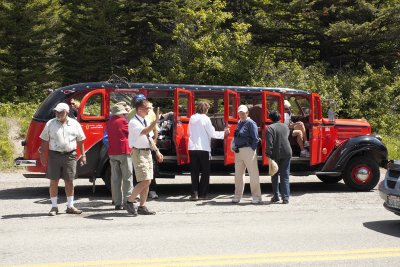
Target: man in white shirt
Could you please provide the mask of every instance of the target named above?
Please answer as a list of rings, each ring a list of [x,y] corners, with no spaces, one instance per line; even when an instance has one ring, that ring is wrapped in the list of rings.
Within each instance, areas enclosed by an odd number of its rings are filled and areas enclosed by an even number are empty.
[[[128,137],[129,145],[132,149],[131,155],[135,173],[138,184],[134,188],[131,195],[128,198],[126,205],[127,212],[135,216],[139,214],[144,215],[153,215],[156,213],[149,210],[145,205],[147,198],[150,184],[153,177],[153,164],[151,151],[154,150],[156,159],[159,163],[163,161],[163,156],[159,151],[152,138],[153,134],[153,129],[159,121],[159,111],[157,108],[156,118],[152,123],[148,123],[145,118],[152,107],[150,102],[144,99],[139,99],[135,101],[136,115],[130,120],[128,125],[129,133]],[[134,204],[135,198],[140,195],[140,205],[137,209]]]
[[[42,142],[39,150],[41,162],[43,166],[47,166],[46,175],[50,180],[50,186],[49,190],[52,206],[48,216],[54,216],[58,214],[58,208],[57,199],[59,178],[64,179],[65,185],[65,190],[67,197],[67,208],[66,212],[72,214],[80,214],[83,212],[74,207],[74,188],[73,181],[76,175],[76,149],[78,146],[82,154],[81,159],[81,165],[86,164],[86,157],[83,144],[83,140],[86,138],[80,124],[75,119],[68,117],[69,107],[66,103],[59,103],[54,109],[57,117],[47,122],[40,136]],[[45,155],[48,148],[48,163]]]

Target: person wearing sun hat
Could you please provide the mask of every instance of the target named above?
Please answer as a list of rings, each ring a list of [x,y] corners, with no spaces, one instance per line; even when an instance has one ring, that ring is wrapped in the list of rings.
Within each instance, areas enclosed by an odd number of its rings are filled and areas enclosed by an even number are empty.
[[[124,106],[120,104],[117,104],[111,107],[111,118],[107,123],[108,145],[109,143],[108,152],[110,160],[111,172],[112,194],[116,210],[120,210],[124,209],[124,204],[132,191],[132,163],[130,155],[131,151],[128,141],[128,122],[125,117],[129,113]]]

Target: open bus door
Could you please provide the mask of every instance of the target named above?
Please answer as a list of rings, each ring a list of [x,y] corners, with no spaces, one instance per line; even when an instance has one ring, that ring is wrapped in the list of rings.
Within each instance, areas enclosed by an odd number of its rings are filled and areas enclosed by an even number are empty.
[[[85,134],[86,138],[84,144],[85,150],[89,149],[102,139],[104,132],[106,121],[108,117],[109,112],[109,108],[106,104],[107,95],[106,93],[106,89],[97,89],[87,93],[82,99],[79,107],[77,119],[80,123]],[[79,151],[78,157],[83,152]]]
[[[234,133],[237,127],[238,119],[239,121],[237,109],[239,105],[240,97],[239,93],[233,91],[228,89],[224,90],[224,116],[225,126],[229,128],[230,132],[229,135],[225,136],[224,141],[224,164],[226,165],[230,164],[234,164],[235,158],[234,151],[231,150],[231,143],[234,137]]]
[[[262,141],[262,161],[263,165],[268,165],[268,162],[266,154],[266,148],[267,144],[266,139],[266,133],[268,126],[273,123],[272,122],[269,118],[269,113],[274,110],[278,111],[279,112],[281,116],[280,120],[283,124],[284,120],[284,114],[283,95],[280,93],[264,91],[263,93],[262,91],[262,107],[263,121],[262,136],[260,137]]]
[[[322,159],[322,146],[323,136],[322,109],[320,96],[316,93],[312,93],[311,95],[310,112],[311,110],[310,117],[310,165],[315,165],[323,162]]]
[[[177,161],[178,165],[187,164],[190,162],[189,156],[188,145],[188,128],[189,120],[194,111],[194,100],[192,92],[181,88],[176,88],[174,94],[174,131],[174,139],[176,151]]]

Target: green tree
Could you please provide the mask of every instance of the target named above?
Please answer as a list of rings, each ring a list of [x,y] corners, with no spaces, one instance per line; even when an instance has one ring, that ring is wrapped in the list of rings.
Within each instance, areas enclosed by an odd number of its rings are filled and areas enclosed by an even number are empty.
[[[122,18],[121,18],[124,36],[124,47],[125,67],[128,68],[137,67],[142,58],[151,58],[155,51],[157,46],[161,44],[164,48],[168,48],[173,44],[172,37],[172,33],[175,27],[179,1],[173,0],[145,0],[141,1],[126,1],[122,13]]]
[[[211,1],[206,0],[198,1],[186,0],[181,3],[172,35],[173,45],[165,47],[161,44],[157,44],[151,57],[145,57],[141,59],[141,64],[137,67],[129,69],[132,77],[145,77],[152,81],[163,81],[189,83],[216,84],[247,84],[251,83],[252,72],[254,65],[252,53],[256,54],[251,45],[251,35],[247,32],[250,25],[243,23],[236,23],[228,24],[228,20],[232,18],[232,14],[224,11],[227,2],[221,0]]]
[[[120,74],[124,58],[122,49],[121,49],[123,42],[122,37],[123,33],[119,23],[121,23],[120,16],[122,8],[126,1],[102,0],[83,1],[73,0],[62,2],[62,35],[61,45],[59,52],[61,56],[60,67],[60,72],[63,78],[63,84],[70,84],[79,82],[92,81],[107,80],[112,73]]]
[[[46,89],[53,88],[59,84],[59,78],[56,74],[57,64],[57,44],[59,36],[58,33],[58,1],[52,0],[33,0],[9,1],[5,0],[0,2],[0,60],[1,64],[0,73],[0,100],[3,101],[9,100],[14,101],[18,101],[41,97],[46,93]]]

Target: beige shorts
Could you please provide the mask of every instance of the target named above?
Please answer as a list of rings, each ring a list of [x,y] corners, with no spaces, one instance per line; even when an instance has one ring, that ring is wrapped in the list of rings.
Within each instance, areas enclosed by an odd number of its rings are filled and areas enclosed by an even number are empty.
[[[141,150],[134,148],[132,148],[131,154],[134,170],[136,177],[137,182],[140,182],[146,180],[152,180],[153,178],[153,164],[152,155],[150,150]]]

